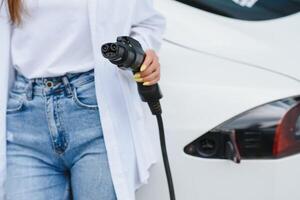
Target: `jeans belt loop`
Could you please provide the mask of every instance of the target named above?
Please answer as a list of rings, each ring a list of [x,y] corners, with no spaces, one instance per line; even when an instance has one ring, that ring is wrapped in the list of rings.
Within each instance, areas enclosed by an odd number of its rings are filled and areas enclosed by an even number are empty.
[[[30,79],[27,86],[26,91],[26,95],[28,101],[29,99],[29,101],[33,100],[33,80]]]
[[[62,79],[63,82],[67,93],[67,97],[72,97],[73,96],[73,92],[69,81],[67,76],[63,76]]]

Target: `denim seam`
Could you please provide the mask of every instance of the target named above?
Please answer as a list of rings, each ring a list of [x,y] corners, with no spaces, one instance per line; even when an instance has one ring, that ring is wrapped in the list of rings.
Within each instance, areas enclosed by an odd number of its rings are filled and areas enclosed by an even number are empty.
[[[57,128],[57,137],[61,139],[62,137],[63,141],[63,151],[59,153],[55,147],[55,152],[61,156],[63,156],[67,147],[66,137],[65,131],[62,125],[60,114],[59,106],[58,103],[59,99],[56,95],[55,101],[53,101],[53,107],[55,115],[54,116],[54,121],[55,125]]]
[[[74,93],[73,99],[76,105],[78,105],[81,109],[82,107],[87,109],[98,110],[98,104],[92,105],[86,104],[82,102],[78,99],[76,88],[73,89],[73,95]],[[95,98],[97,98],[96,96]]]
[[[49,133],[51,140],[51,144],[52,148],[54,151],[55,153],[55,148],[54,139],[52,133],[53,132],[52,127],[50,123],[49,117],[47,116],[49,116],[48,107],[48,98],[46,97],[44,98],[45,102],[45,108],[46,120],[48,125]],[[55,155],[57,155],[56,153]]]
[[[79,87],[83,85],[94,81],[94,77],[92,76],[90,77],[84,77],[84,79],[77,82],[72,83],[71,81],[70,84],[74,87]]]
[[[64,125],[64,121],[62,116],[63,110],[60,108],[62,108],[59,100],[58,98],[57,105],[58,119],[60,122],[60,129],[61,129],[65,139],[64,145],[64,149],[65,148],[63,153],[59,155],[61,155],[62,156],[67,150],[69,146],[69,135],[66,130]]]
[[[20,109],[24,106],[25,102],[24,97],[21,97],[18,95],[11,93],[9,98],[11,98],[19,102],[17,103],[19,104],[16,108],[12,109],[10,109],[6,108],[7,112],[16,112],[20,110],[22,110]],[[8,105],[8,102],[7,103]]]
[[[69,194],[71,191],[69,185],[69,179],[66,180],[65,191],[63,196],[63,200],[67,200],[69,196]]]

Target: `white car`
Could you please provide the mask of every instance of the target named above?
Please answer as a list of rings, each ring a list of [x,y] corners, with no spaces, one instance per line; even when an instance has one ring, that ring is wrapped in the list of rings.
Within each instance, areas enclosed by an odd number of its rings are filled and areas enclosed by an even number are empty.
[[[158,0],[154,2],[158,9],[167,19],[167,29],[163,46],[160,52],[161,70],[160,86],[164,96],[161,100],[169,158],[177,200],[300,200],[300,192],[300,111],[300,0]],[[169,200],[168,189],[163,164],[162,162],[152,168],[149,184],[137,191],[138,200]],[[158,142],[157,151],[160,155],[160,147]]]

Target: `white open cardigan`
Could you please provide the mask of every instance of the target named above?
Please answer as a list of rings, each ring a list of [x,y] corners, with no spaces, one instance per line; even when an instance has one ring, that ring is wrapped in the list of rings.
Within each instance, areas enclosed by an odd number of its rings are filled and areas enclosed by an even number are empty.
[[[112,177],[118,200],[135,200],[135,190],[148,182],[150,166],[158,161],[158,155],[156,155],[154,148],[154,135],[159,134],[156,122],[150,112],[146,104],[141,101],[137,91],[137,87],[132,74],[129,70],[121,70],[104,59],[101,54],[101,46],[103,43],[115,41],[118,36],[125,35],[129,35],[140,41],[144,49],[153,49],[159,52],[166,23],[165,18],[158,12],[154,8],[152,0],[88,0],[90,26],[95,60],[95,77],[96,91],[100,115]],[[0,27],[0,89],[1,93],[0,104],[0,200],[4,199],[5,193],[4,187],[6,174],[6,106],[8,96],[8,92],[14,80],[15,71],[12,66],[11,61],[10,48],[11,26],[7,20],[8,13],[5,5],[1,8]]]

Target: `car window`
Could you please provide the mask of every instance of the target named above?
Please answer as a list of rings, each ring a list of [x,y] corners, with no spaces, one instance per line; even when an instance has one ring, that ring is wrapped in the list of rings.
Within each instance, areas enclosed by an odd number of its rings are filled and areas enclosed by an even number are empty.
[[[198,8],[204,10],[217,14],[228,17],[245,20],[267,20],[274,19],[290,15],[296,13],[300,11],[300,0],[175,0]]]

